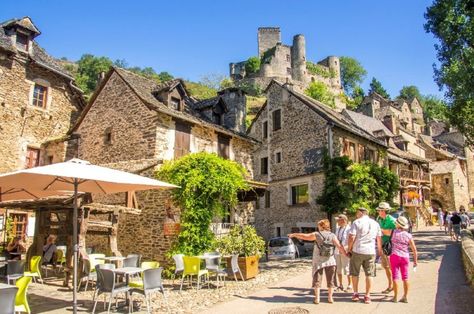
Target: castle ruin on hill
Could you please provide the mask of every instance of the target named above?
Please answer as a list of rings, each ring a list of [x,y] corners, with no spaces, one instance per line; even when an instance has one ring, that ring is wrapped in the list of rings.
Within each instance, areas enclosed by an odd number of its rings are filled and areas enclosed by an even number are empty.
[[[262,27],[258,29],[258,57],[261,61],[260,68],[254,72],[249,72],[246,66],[247,61],[243,61],[235,63],[230,63],[230,78],[239,84],[249,84],[259,86],[262,90],[267,87],[272,80],[275,79],[283,83],[288,82],[301,91],[307,88],[311,82],[320,82],[324,83],[332,94],[337,95],[343,93],[340,76],[340,65],[339,58],[335,56],[329,56],[322,60],[316,63],[311,62],[306,60],[306,43],[304,35],[298,34],[293,37],[293,45],[287,45],[281,43],[281,32],[279,27]],[[346,106],[336,98],[336,107],[341,110]]]

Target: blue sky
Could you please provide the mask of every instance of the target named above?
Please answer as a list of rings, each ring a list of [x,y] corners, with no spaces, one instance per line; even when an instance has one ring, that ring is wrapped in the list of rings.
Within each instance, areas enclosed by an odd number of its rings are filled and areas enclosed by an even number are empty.
[[[360,0],[332,1],[310,0],[284,1],[274,0],[210,1],[140,1],[89,1],[42,1],[24,0],[4,2],[0,11],[0,21],[15,17],[30,16],[43,33],[36,39],[52,56],[78,60],[83,53],[107,56],[113,59],[124,59],[132,66],[151,66],[158,71],[167,71],[178,77],[196,80],[207,74],[228,74],[228,66],[230,62],[245,60],[250,56],[257,54],[257,28],[261,26],[281,26],[282,42],[290,44],[294,34],[305,34],[307,46],[307,59],[317,61],[329,55],[350,56],[359,60],[369,73],[363,85],[366,89],[373,75],[380,80],[392,96],[396,96],[403,85],[417,85],[422,93],[442,95],[434,81],[432,65],[436,60],[433,35],[423,32],[424,13],[431,0],[404,0],[392,1]]]

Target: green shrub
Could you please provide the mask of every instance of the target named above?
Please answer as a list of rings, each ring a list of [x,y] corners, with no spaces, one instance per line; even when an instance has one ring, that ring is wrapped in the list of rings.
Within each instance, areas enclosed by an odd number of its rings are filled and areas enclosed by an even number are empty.
[[[261,63],[261,60],[257,57],[253,56],[255,57],[251,57],[246,61],[245,65],[245,69],[247,74],[256,73],[259,71]]]
[[[332,108],[335,108],[335,96],[328,90],[327,85],[322,82],[318,82],[316,81],[311,83],[305,91],[305,94],[318,101]]]
[[[324,78],[334,78],[336,77],[336,73],[332,70],[319,64],[313,63],[314,62],[307,61],[306,63],[306,67],[307,71],[311,74],[320,76]]]
[[[238,254],[240,256],[255,256],[262,257],[265,251],[265,242],[263,238],[257,235],[256,231],[254,227],[248,225],[244,226],[234,225],[228,234],[220,238],[217,238],[215,244],[215,249],[219,251],[221,254],[226,255]]]

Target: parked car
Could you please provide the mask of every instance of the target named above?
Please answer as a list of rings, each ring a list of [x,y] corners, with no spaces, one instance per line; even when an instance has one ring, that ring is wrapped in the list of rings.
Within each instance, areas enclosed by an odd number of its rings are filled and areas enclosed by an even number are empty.
[[[267,246],[267,260],[276,259],[294,259],[306,255],[306,249],[303,243],[296,239],[292,239],[288,237],[276,237],[270,239]]]

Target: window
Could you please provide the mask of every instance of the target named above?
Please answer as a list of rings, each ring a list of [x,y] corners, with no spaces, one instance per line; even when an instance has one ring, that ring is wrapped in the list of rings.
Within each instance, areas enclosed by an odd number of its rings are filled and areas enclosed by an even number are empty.
[[[47,164],[53,164],[54,157],[52,155],[48,155],[50,156],[47,156]]]
[[[445,184],[448,185],[449,185],[450,180],[448,179],[450,178],[445,178]]]
[[[291,199],[291,203],[292,205],[303,204],[307,204],[309,200],[308,188],[308,184],[303,184],[301,185],[292,186],[291,189],[291,194],[292,192]]]
[[[287,68],[287,74],[290,75],[292,74],[291,68]]]
[[[10,218],[12,219],[12,229],[13,235],[14,237],[19,236],[23,238],[26,234],[27,226],[27,214],[21,214],[13,213],[15,214],[10,214]]]
[[[108,145],[111,144],[112,144],[113,137],[112,136],[112,129],[109,127],[108,129],[107,127],[104,133],[104,144]]]
[[[28,35],[18,32],[17,31],[16,38],[16,47],[21,50],[26,51],[28,51],[28,47],[29,39]]]
[[[180,106],[180,101],[181,103],[180,99],[173,97],[171,97],[170,103],[172,108],[179,111],[181,109]]]
[[[218,137],[218,155],[223,158],[225,159],[229,159],[230,156],[229,151],[230,137],[223,135],[219,134]]]
[[[287,62],[290,62],[291,60],[289,53],[288,55],[287,53],[286,58]]]
[[[263,157],[265,158],[261,158],[260,162],[261,168],[261,174],[264,175],[268,174],[268,157]]]
[[[174,158],[176,159],[188,154],[190,151],[190,139],[191,127],[190,125],[183,122],[177,121],[176,122],[175,138],[174,153]]]
[[[358,144],[358,154],[359,154],[358,158],[359,162],[361,162],[365,160],[367,160],[366,157],[365,152],[366,150],[364,146],[360,144]]]
[[[33,95],[33,100],[32,105],[41,108],[46,108],[47,98],[47,87],[41,85],[37,83],[35,83]]]
[[[270,200],[270,191],[266,190],[268,191],[265,191],[264,198],[265,204],[265,208],[270,208],[271,203]]]
[[[281,227],[276,227],[276,237],[281,237]]]
[[[277,163],[281,163],[282,159],[282,153],[280,152],[276,152],[275,155],[275,162]]]
[[[222,125],[222,114],[221,114],[214,112],[212,114],[212,119],[214,123],[218,125]]]
[[[281,109],[279,109],[274,111],[273,111],[272,115],[273,125],[273,131],[277,131],[277,130],[281,129]]]
[[[28,147],[27,149],[25,163],[25,168],[31,168],[39,166],[40,158],[40,150],[35,148]]]
[[[260,197],[257,196],[257,198],[255,202],[255,209],[260,209]]]
[[[268,121],[264,121],[263,124],[262,129],[263,127],[262,134],[263,132],[263,137],[264,139],[268,138]]]

